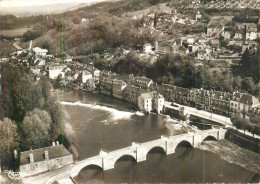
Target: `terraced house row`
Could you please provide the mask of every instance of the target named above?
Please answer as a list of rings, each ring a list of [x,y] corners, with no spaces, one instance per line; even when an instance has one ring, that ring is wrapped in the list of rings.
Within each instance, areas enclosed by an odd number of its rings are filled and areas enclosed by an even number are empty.
[[[232,116],[240,113],[244,117],[250,115],[250,113],[254,113],[260,115],[258,110],[260,106],[259,100],[253,96],[249,94],[238,92],[234,92],[233,94],[224,92],[211,90],[195,89],[188,89],[170,85],[164,84],[157,87],[157,91],[164,96],[167,101],[171,101],[185,105],[198,108],[199,109],[203,109],[207,111],[227,116]]]
[[[194,89],[196,88],[189,89],[167,84],[158,85],[149,78],[130,75],[121,75],[109,73],[103,70],[100,74],[100,78],[96,81],[99,83],[99,92],[106,95],[131,103],[136,107],[143,111],[148,112],[154,111],[160,114],[163,110],[164,101],[168,101],[193,107],[215,113],[227,116],[233,116],[240,113],[243,117],[254,115],[255,116],[260,116],[260,104],[258,99],[251,95],[246,93],[238,92],[230,93],[212,90]]]

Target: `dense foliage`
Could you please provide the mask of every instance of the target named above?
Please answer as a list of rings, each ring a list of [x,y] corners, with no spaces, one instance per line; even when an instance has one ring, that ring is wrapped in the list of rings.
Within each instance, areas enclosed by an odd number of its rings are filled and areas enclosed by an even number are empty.
[[[51,85],[48,78],[44,76],[39,80],[35,82],[33,75],[30,70],[30,67],[25,64],[18,64],[17,59],[12,59],[8,62],[7,62],[1,66],[1,90],[0,101],[1,105],[0,116],[0,128],[1,144],[0,155],[4,155],[11,162],[7,162],[9,166],[12,166],[13,153],[14,149],[21,151],[27,150],[31,148],[35,149],[41,147],[49,146],[51,142],[56,140],[62,134],[64,134],[62,130],[64,115],[62,107],[50,93]]]

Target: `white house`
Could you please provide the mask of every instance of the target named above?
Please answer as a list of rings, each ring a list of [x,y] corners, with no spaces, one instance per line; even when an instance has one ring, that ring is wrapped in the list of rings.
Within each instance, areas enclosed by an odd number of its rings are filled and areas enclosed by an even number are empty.
[[[145,44],[143,47],[144,53],[148,54],[152,52],[152,45],[149,43]]]
[[[92,78],[92,75],[89,71],[85,70],[84,70],[82,74],[82,83],[86,83],[87,80]]]
[[[187,43],[191,45],[194,44],[195,40],[194,36],[190,35],[188,36],[187,37]]]
[[[147,112],[151,112],[152,110],[152,105],[153,93],[151,92],[149,93],[145,93],[141,94],[138,98],[138,106],[141,111]]]
[[[258,36],[256,32],[246,32],[246,39],[249,40],[256,40]]]
[[[158,114],[162,113],[163,109],[164,101],[164,96],[156,92],[148,92],[150,93],[145,93],[141,94],[138,98],[138,106],[141,111],[146,112],[156,111]]]
[[[48,51],[47,49],[42,49],[38,47],[34,47],[36,48],[33,48],[33,50],[37,56],[46,56],[46,55]]]
[[[54,65],[50,65],[49,68],[49,78],[54,79],[56,79],[60,73],[61,74],[63,78],[64,76],[64,72],[62,72],[63,68],[63,66],[61,65],[56,65],[58,64]]]
[[[158,114],[162,113],[164,104],[164,99],[163,95],[155,93],[154,96],[154,102],[153,107],[154,105],[154,109]]]

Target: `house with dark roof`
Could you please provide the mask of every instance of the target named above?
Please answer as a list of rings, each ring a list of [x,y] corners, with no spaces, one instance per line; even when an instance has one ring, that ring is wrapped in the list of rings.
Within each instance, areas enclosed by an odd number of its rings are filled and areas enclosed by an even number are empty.
[[[134,77],[132,74],[130,77],[129,75],[130,84],[131,84],[142,89],[149,91],[153,88],[153,80],[150,79],[145,77],[138,77],[140,76]]]
[[[253,107],[255,107],[260,104],[258,100],[258,99],[251,95],[247,94],[243,94],[239,101],[240,107],[240,111],[243,115],[246,114],[250,113]]]
[[[54,141],[53,146],[31,150],[23,152],[20,153],[20,172],[19,172],[21,177],[24,177],[33,175],[52,170],[58,169],[65,166],[73,163],[73,156],[63,145],[59,145],[58,141],[56,145]]]

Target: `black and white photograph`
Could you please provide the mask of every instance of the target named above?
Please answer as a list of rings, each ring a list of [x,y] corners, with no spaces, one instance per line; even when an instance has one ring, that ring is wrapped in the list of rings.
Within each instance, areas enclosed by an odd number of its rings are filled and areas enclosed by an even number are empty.
[[[58,184],[171,183],[260,183],[260,0],[0,0],[0,184]]]

